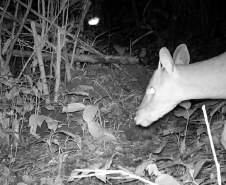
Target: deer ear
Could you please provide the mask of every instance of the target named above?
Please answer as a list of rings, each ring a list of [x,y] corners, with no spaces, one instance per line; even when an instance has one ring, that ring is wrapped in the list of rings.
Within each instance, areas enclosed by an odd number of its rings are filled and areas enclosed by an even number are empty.
[[[159,61],[168,73],[172,73],[174,69],[175,66],[172,58],[169,51],[166,47],[164,47],[160,49],[159,55],[160,61]]]
[[[184,44],[182,44],[178,46],[175,51],[173,55],[173,60],[175,64],[188,65],[190,61],[190,55],[186,45]]]

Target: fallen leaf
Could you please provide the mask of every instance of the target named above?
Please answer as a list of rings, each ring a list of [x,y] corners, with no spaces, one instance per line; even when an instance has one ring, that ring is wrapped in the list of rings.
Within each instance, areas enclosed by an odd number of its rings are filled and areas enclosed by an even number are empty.
[[[97,138],[104,139],[106,141],[118,142],[114,135],[109,131],[105,129],[99,124],[95,122],[91,121],[86,123],[88,124],[88,127],[89,132],[93,137],[99,139]]]
[[[170,175],[166,174],[162,174],[155,179],[155,183],[157,183],[159,185],[180,185],[178,181],[173,177]]]
[[[86,106],[83,112],[83,118],[88,124],[88,122],[92,122],[96,115],[99,110],[98,106],[97,106],[90,105]]]
[[[72,103],[68,104],[68,105],[63,107],[62,112],[62,113],[69,112],[75,112],[80,111],[85,109],[83,108],[87,107],[82,103]]]
[[[156,165],[157,164],[150,163],[152,164],[148,164],[147,169],[149,175],[155,174],[153,175],[157,176],[161,175],[161,173],[158,169]]]
[[[149,163],[149,161],[143,161],[142,163],[137,166],[135,170],[135,174],[141,177],[144,176],[144,173]]]

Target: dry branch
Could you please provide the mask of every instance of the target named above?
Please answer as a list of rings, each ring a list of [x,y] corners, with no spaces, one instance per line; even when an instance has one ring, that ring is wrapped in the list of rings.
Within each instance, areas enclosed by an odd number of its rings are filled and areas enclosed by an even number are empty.
[[[75,54],[74,59],[76,62],[84,62],[96,64],[99,63],[105,63],[112,64],[110,63],[125,64],[138,64],[138,58],[129,56],[112,56],[108,55],[104,56],[105,55],[100,56],[96,55],[76,55]],[[32,53],[32,51],[26,51],[14,50],[13,52],[13,56],[22,57],[30,57],[30,56]],[[42,52],[42,56],[44,60],[51,60],[51,59],[53,56],[55,60],[56,58],[56,54],[54,54]],[[72,54],[68,54],[69,60],[71,60]]]

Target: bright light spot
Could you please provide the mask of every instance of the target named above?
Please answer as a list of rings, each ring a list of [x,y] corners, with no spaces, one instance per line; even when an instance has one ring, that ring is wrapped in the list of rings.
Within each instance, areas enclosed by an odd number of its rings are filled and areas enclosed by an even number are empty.
[[[91,18],[88,22],[89,25],[97,25],[98,24],[100,19],[98,17],[95,17]]]

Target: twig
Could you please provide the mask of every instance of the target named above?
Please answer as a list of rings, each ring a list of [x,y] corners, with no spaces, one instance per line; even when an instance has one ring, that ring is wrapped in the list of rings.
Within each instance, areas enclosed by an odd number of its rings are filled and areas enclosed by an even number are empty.
[[[76,32],[75,37],[79,37],[78,36],[81,30],[82,26],[84,22],[85,17],[90,7],[91,3],[89,0],[88,0],[85,6],[85,10],[83,11],[81,19]],[[73,51],[71,61],[71,67],[73,67],[74,61],[75,48],[77,47],[77,43],[78,41],[79,40],[75,39]]]
[[[202,107],[202,108],[205,120],[205,121],[207,128],[208,135],[210,140],[210,144],[214,158],[215,163],[217,172],[217,175],[218,185],[221,185],[221,177],[220,166],[217,159],[215,150],[212,137],[210,129],[208,120],[206,111],[205,106],[204,104]]]
[[[4,65],[7,66],[8,66],[12,55],[14,46],[21,32],[27,18],[28,14],[30,11],[32,3],[33,0],[30,0],[29,4],[28,4],[26,12],[24,16],[21,24],[19,29],[18,30],[17,34],[15,36],[12,41],[10,45],[9,52],[7,55],[6,61]]]
[[[70,180],[68,181],[71,181],[71,178],[80,178],[96,176],[101,175],[99,176],[103,175],[114,174],[119,174],[117,173],[124,175],[129,177],[127,178],[134,178],[151,185],[156,185],[158,184],[149,181],[136,175],[126,172],[122,170],[108,170],[94,169],[96,170],[88,169],[76,169],[72,171],[75,172],[82,172],[82,175],[74,175],[68,179]],[[87,173],[92,173],[92,172],[95,174],[89,174]],[[87,174],[88,175],[83,175],[83,174]]]

